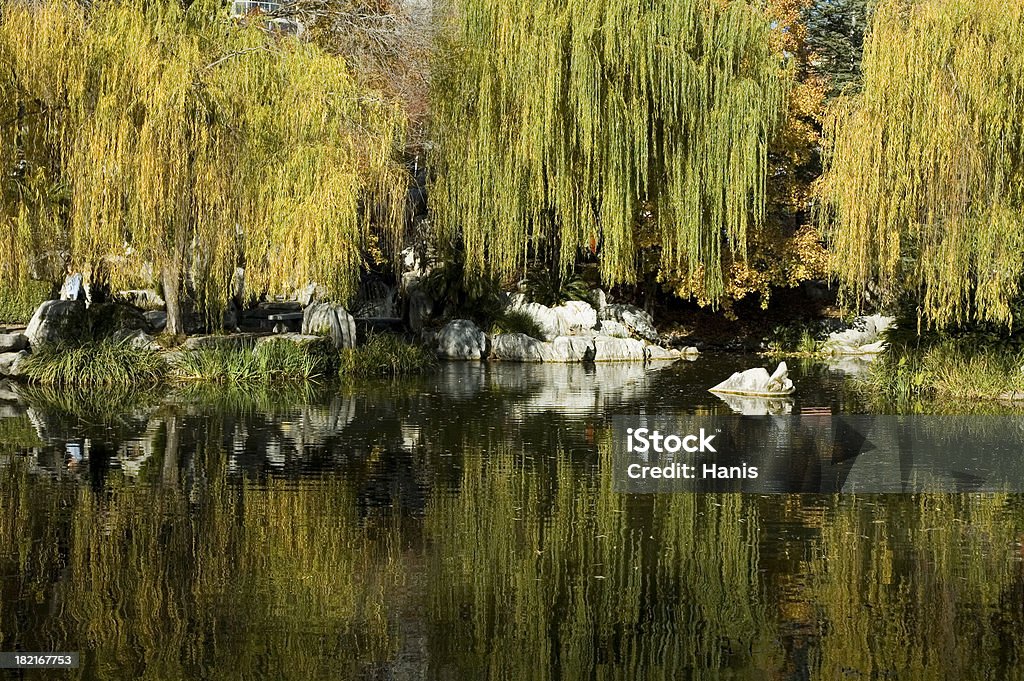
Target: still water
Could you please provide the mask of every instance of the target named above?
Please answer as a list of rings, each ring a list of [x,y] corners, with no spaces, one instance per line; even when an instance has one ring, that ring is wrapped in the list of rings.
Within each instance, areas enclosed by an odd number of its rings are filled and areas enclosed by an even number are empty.
[[[787,495],[693,494],[630,495],[613,492],[609,462],[612,418],[625,414],[731,414],[735,408],[705,390],[758,358],[708,356],[663,367],[446,365],[434,376],[410,381],[349,384],[309,390],[173,395],[69,395],[0,388],[0,651],[81,651],[82,667],[73,671],[10,672],[14,678],[151,679],[1024,679],[1024,496],[1001,494]],[[791,367],[798,391],[793,401],[765,410],[864,412],[844,373],[818,364]]]

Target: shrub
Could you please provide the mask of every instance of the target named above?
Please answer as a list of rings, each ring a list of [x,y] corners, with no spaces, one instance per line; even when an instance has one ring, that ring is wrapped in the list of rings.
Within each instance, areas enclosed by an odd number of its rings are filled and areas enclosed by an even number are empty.
[[[0,323],[24,324],[28,322],[40,303],[50,298],[50,284],[46,282],[29,281],[22,284],[6,285],[0,286]]]
[[[565,275],[560,274],[556,268],[540,267],[535,267],[529,272],[526,283],[527,294],[531,300],[549,306],[556,306],[571,300],[585,300],[589,292],[589,288],[585,281],[576,273]]]

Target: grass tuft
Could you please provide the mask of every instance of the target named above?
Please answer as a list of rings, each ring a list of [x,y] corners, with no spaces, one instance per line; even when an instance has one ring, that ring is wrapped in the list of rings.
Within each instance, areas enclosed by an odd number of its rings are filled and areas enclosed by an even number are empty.
[[[495,318],[491,328],[491,335],[506,333],[521,333],[537,339],[543,338],[543,330],[532,316],[522,310],[510,310],[502,313]]]
[[[204,348],[183,353],[175,366],[175,378],[182,382],[214,384],[231,387],[250,386],[271,382],[282,383],[315,382],[328,376],[336,363],[335,354],[327,339],[310,342],[298,343],[284,339],[269,339],[251,348],[221,347]]]
[[[44,385],[62,387],[74,386],[85,387],[123,388],[145,384],[156,384],[167,375],[168,365],[158,352],[147,348],[134,347],[128,340],[120,342],[109,339],[74,344],[60,343],[49,343],[37,348],[23,360],[23,370],[31,381]]]
[[[393,334],[372,335],[364,346],[342,351],[339,373],[342,377],[394,377],[424,373],[434,369],[437,364],[434,354],[424,347],[412,344]]]

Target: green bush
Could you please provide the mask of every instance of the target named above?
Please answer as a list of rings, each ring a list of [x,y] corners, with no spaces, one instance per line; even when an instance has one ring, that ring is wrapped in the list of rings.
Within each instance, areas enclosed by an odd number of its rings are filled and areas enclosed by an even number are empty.
[[[298,343],[285,339],[272,338],[249,348],[223,346],[206,348],[184,352],[175,364],[175,378],[182,382],[198,382],[228,386],[243,386],[271,382],[294,382],[315,381],[329,376],[336,362],[336,354],[327,339]]]
[[[585,300],[590,290],[586,282],[577,273],[561,274],[555,268],[536,266],[528,273],[526,284],[527,294],[530,300],[548,306],[557,306],[571,300]]]
[[[31,381],[45,385],[64,387],[100,387],[111,388],[135,386],[148,383],[153,384],[164,378],[168,369],[167,363],[159,353],[151,349],[134,347],[129,341],[119,342],[109,339],[72,344],[59,342],[46,344],[34,350],[23,362],[22,366],[25,373]]]
[[[393,377],[423,373],[434,369],[437,363],[434,354],[424,347],[412,344],[393,334],[372,335],[364,346],[342,351],[339,373],[342,377]]]

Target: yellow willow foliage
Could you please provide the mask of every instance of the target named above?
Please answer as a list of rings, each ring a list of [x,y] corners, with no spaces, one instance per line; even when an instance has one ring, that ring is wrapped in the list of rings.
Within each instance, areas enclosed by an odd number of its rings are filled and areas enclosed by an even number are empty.
[[[653,206],[660,235],[662,269],[699,277],[713,300],[723,294],[722,251],[744,252],[748,229],[760,225],[764,211],[768,139],[784,109],[788,75],[770,44],[770,25],[763,12],[746,2],[723,0],[669,0],[649,3],[626,0],[449,0],[438,11],[442,18],[438,64],[433,75],[437,177],[430,196],[441,236],[462,238],[468,270],[508,276],[523,268],[528,243],[536,249],[554,234],[561,251],[547,254],[567,270],[580,247],[600,248],[602,276],[608,284],[633,281],[636,267],[635,227],[640,213]]]
[[[821,182],[825,218],[833,222],[832,238],[836,275],[858,297],[868,283],[876,280],[888,291],[908,290],[918,292],[923,318],[938,327],[974,320],[1013,325],[1012,302],[1018,295],[1024,257],[1024,62],[1024,2],[999,0],[887,0],[879,4],[865,45],[863,93],[839,100],[827,120],[826,172]]]
[[[86,9],[70,2],[50,0],[37,3],[0,3],[0,160],[5,170],[21,162],[39,182],[16,181],[8,188],[0,217],[0,265],[20,277],[25,264],[51,250],[67,249],[72,266],[111,278],[113,285],[136,283],[145,264],[179,267],[211,310],[224,303],[236,265],[245,264],[247,293],[280,292],[315,280],[341,299],[352,294],[360,263],[360,248],[372,238],[392,247],[400,231],[406,182],[397,157],[404,140],[404,123],[399,111],[357,84],[342,60],[293,39],[270,35],[257,28],[231,25],[216,3],[196,2],[185,12],[177,2],[135,3],[101,1]],[[53,201],[32,200],[23,187],[65,187],[65,232]],[[380,226],[382,234],[370,234],[370,224]]]

